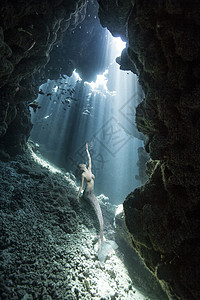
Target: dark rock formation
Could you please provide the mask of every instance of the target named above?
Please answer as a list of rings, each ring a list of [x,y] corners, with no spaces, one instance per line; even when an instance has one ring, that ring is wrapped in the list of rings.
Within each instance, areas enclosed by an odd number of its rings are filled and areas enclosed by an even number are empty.
[[[116,241],[119,246],[119,250],[123,253],[123,257],[120,257],[125,264],[135,287],[144,294],[147,298],[154,299],[160,299],[164,300],[169,299],[163,291],[158,282],[151,272],[147,269],[136,251],[133,249],[130,235],[128,234],[125,222],[124,211],[116,214],[115,218],[116,232]]]
[[[58,41],[50,54],[50,60],[43,70],[43,77],[51,79],[55,79],[59,78],[60,74],[64,74],[70,77],[75,68],[84,81],[95,81],[97,74],[102,73],[109,63],[101,58],[105,56],[106,46],[106,30],[102,28],[97,15],[98,11],[98,7],[96,2],[93,3],[89,2],[85,11],[79,14],[83,18],[84,16],[84,21],[77,26],[77,19],[75,24],[70,25],[70,26],[63,36],[62,40]]]
[[[99,6],[99,16],[101,23],[103,27],[107,27],[110,32],[116,37],[121,36],[122,40],[127,40],[126,29],[127,31],[127,24],[130,13],[132,9],[132,5],[131,1],[127,0],[107,0],[109,1],[98,0]]]
[[[61,76],[68,75],[70,77],[74,69],[78,70],[84,80],[95,80],[96,74],[104,70],[106,62],[102,63],[101,57],[106,48],[105,37],[105,31],[100,24],[97,15],[98,6],[96,2],[89,2],[85,0],[73,0],[71,1],[45,1],[41,3],[37,1],[23,1],[19,3],[11,1],[5,1],[1,2],[0,19],[0,61],[1,66],[0,75],[0,99],[1,103],[0,118],[0,148],[3,158],[15,155],[24,149],[31,129],[30,117],[27,108],[29,103],[36,99],[39,86],[48,79],[57,79]],[[18,125],[16,127],[18,113],[23,117],[23,135]],[[8,129],[12,123],[12,129]],[[21,105],[22,102],[27,105]]]
[[[21,102],[27,103],[32,101],[37,96],[38,86],[42,83],[41,79],[36,82],[36,76],[41,69],[49,60],[49,54],[52,49],[55,42],[70,25],[70,21],[78,14],[80,10],[84,10],[86,5],[86,1],[71,1],[67,4],[63,1],[56,2],[48,1],[43,2],[29,1],[19,3],[11,1],[3,1],[1,4],[1,16],[0,27],[1,49],[0,53],[1,57],[0,88],[1,109],[0,120],[0,133],[2,137],[0,147],[2,152],[14,155],[22,150],[26,143],[31,128],[30,117],[28,112],[27,105],[22,105]],[[23,119],[22,128],[18,121]],[[11,123],[13,128],[8,129]],[[43,82],[47,79],[48,78],[43,78]],[[79,20],[77,17],[77,24]]]
[[[152,160],[147,171],[149,178],[146,184],[129,195],[124,204],[127,226],[131,234],[133,245],[150,271],[156,276],[170,299],[193,300],[200,299],[199,276],[199,255],[200,251],[199,232],[200,156],[200,89],[199,85],[200,73],[200,39],[199,35],[200,19],[199,20],[200,4],[198,0],[190,1],[150,1],[138,0],[132,1],[111,0],[107,1],[99,1],[100,7],[99,15],[103,25],[108,27],[114,35],[121,35],[127,42],[127,48],[119,60],[122,69],[131,70],[139,76],[139,81],[145,93],[145,100],[138,105],[136,118],[138,129],[147,136],[145,148],[149,153]],[[0,7],[0,104],[0,150],[1,158],[6,159],[24,149],[31,128],[30,117],[27,106],[36,97],[39,85],[50,76],[54,77],[61,73],[70,74],[76,66],[85,77],[90,79],[94,60],[87,71],[85,56],[91,57],[94,52],[94,35],[101,36],[100,29],[88,36],[87,43],[82,40],[81,49],[75,56],[67,49],[66,63],[58,62],[65,54],[61,46],[64,34],[68,29],[72,30],[68,35],[70,48],[76,26],[85,18],[86,4],[85,0],[57,1],[9,1],[3,0]],[[67,39],[63,39],[63,45],[68,45]],[[77,46],[72,45],[72,53]],[[89,48],[91,40],[93,47]]]
[[[149,159],[149,155],[148,154],[143,147],[139,147],[138,150],[138,160],[137,164],[139,173],[140,174],[136,175],[136,179],[139,180],[143,184],[147,181],[148,177],[146,173],[146,164]]]
[[[129,195],[124,204],[127,227],[131,234],[134,247],[143,259],[147,267],[159,280],[170,299],[193,300],[200,299],[199,278],[199,254],[200,250],[199,235],[199,215],[200,175],[200,123],[199,64],[200,58],[199,51],[200,39],[199,35],[200,23],[198,16],[200,9],[199,1],[193,1],[189,3],[185,1],[147,1],[137,0],[132,2],[132,9],[127,9],[126,13],[128,17],[126,29],[122,32],[127,34],[128,48],[117,61],[122,64],[121,68],[131,70],[136,73],[145,93],[145,100],[137,106],[136,120],[138,129],[148,137],[145,147],[153,161],[149,165],[148,173],[150,177],[146,184]],[[121,2],[112,0],[101,6],[101,14],[102,24],[116,33],[117,22],[111,26],[110,22],[113,18],[113,12]],[[113,6],[109,14],[108,7]],[[121,31],[120,23],[117,31]]]
[[[133,72],[133,73],[138,75],[138,72],[135,66],[131,60],[130,59],[127,52],[127,48],[125,48],[122,52],[120,57],[118,57],[116,58],[116,62],[120,65],[120,69],[123,70],[129,70]]]

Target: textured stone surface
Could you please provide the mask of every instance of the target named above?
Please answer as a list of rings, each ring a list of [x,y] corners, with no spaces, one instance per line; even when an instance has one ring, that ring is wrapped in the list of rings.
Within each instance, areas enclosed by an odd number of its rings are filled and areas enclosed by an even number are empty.
[[[139,174],[135,176],[137,180],[138,180],[143,184],[147,181],[148,177],[146,173],[146,164],[149,160],[149,156],[143,147],[139,147],[138,150],[138,160],[137,164],[139,172]]]
[[[127,226],[131,234],[134,247],[150,270],[158,279],[168,295],[169,299],[196,300],[200,298],[199,281],[199,206],[200,184],[200,92],[199,81],[200,77],[199,54],[200,39],[199,34],[200,23],[199,19],[200,7],[199,1],[146,1],[142,0],[128,1],[113,0],[111,1],[100,1],[100,16],[103,26],[107,26],[116,35],[121,34],[128,43],[128,48],[119,62],[122,69],[131,70],[139,76],[139,80],[145,93],[145,100],[137,107],[137,125],[139,130],[147,136],[145,147],[152,160],[148,166],[149,180],[144,186],[136,190],[128,196],[124,204]],[[70,20],[72,27],[84,18],[84,1],[48,1],[40,2],[31,0],[22,2],[1,1],[0,36],[0,94],[1,106],[0,113],[1,157],[9,160],[9,154],[13,155],[22,150],[25,145],[31,127],[26,104],[35,98],[40,84],[46,80],[41,71],[41,77],[36,76],[43,66],[47,64],[53,45],[62,40],[62,35],[70,26]],[[74,66],[69,68],[70,73]]]
[[[97,15],[98,11],[98,6],[96,2],[88,2],[87,9],[82,11],[80,14],[80,20],[78,26],[76,23],[71,25],[70,26],[63,36],[62,41],[56,43],[56,45],[50,55],[50,60],[43,70],[43,77],[51,79],[58,79],[61,73],[70,76],[75,68],[78,73],[84,81],[95,81],[98,73],[103,73],[108,65],[106,61],[106,30],[102,28]]]
[[[123,211],[118,213],[119,206],[115,215],[116,232],[116,241],[119,246],[119,250],[121,250],[121,258],[125,265],[131,277],[135,287],[144,295],[149,299],[161,300],[160,299],[164,300],[168,299],[168,298],[161,288],[159,283],[153,275],[145,266],[138,254],[132,246],[131,236],[128,234],[125,222],[125,216]]]
[[[128,22],[129,15],[132,9],[132,5],[131,1],[127,0],[112,0],[106,1],[100,0],[98,1],[99,5],[99,17],[101,21],[101,23],[103,27],[107,27],[110,32],[116,37],[121,36],[123,40],[126,40],[127,20]]]
[[[96,2],[90,2],[83,0],[73,0],[71,1],[43,1],[42,3],[38,1],[22,1],[19,3],[11,1],[3,1],[1,4],[0,17],[0,96],[1,105],[0,114],[0,149],[2,154],[7,152],[6,156],[19,154],[24,148],[31,129],[30,116],[28,116],[27,107],[37,96],[40,85],[50,79],[57,79],[65,74],[71,76],[74,69],[77,69],[85,80],[95,80],[96,74],[105,69],[105,63],[101,63],[101,58],[106,48],[105,38],[105,29],[102,28],[97,18],[97,12],[98,6]],[[18,126],[16,132],[14,129],[17,119],[15,123],[13,122],[19,113],[24,120],[23,139]],[[21,102],[27,103],[22,107]],[[8,130],[12,123],[12,129]],[[5,158],[4,154],[1,158]],[[19,142],[17,146],[17,139]]]
[[[136,120],[138,129],[147,136],[145,147],[152,160],[148,165],[147,172],[150,178],[146,184],[129,195],[124,204],[127,226],[131,234],[133,245],[136,250],[143,259],[146,265],[157,278],[168,295],[169,299],[195,300],[200,298],[199,281],[199,220],[200,170],[200,126],[199,122],[200,110],[199,77],[199,48],[200,38],[198,33],[200,24],[198,16],[200,9],[199,1],[188,2],[184,1],[147,1],[137,0],[132,2],[132,8],[128,18],[126,27],[128,46],[126,51],[118,61],[123,69],[131,70],[139,76],[139,80],[145,93],[145,100],[137,106]],[[117,24],[110,25],[110,18],[112,21],[112,13],[108,14],[105,4],[103,8],[105,14],[101,12],[103,25],[109,27],[115,33]],[[117,8],[119,1],[109,1],[113,6],[112,12]]]
[[[7,299],[89,299],[144,300],[143,296],[135,290],[133,283],[123,263],[117,256],[120,252],[109,254],[104,264],[98,260],[96,245],[98,241],[99,225],[95,214],[92,210],[90,205],[80,198],[79,201],[75,200],[78,190],[73,175],[54,168],[43,160],[36,147],[32,144],[33,148],[37,151],[38,157],[34,152],[27,150],[23,154],[8,162],[0,162],[0,225],[1,229],[0,242],[0,299]],[[105,238],[114,239],[113,219],[115,211],[115,207],[108,203],[102,194],[98,199],[101,205],[105,223]]]
[[[39,85],[47,79],[47,77],[36,81],[37,74],[41,69],[49,60],[49,56],[54,44],[63,32],[70,26],[70,22],[78,13],[84,9],[86,2],[82,1],[71,1],[66,4],[64,0],[54,3],[50,1],[39,2],[35,1],[22,1],[19,3],[11,1],[3,1],[1,4],[0,16],[1,14],[0,29],[0,59],[1,63],[0,80],[0,99],[1,103],[0,124],[0,137],[4,137],[0,141],[0,146],[1,152],[7,153],[7,155],[15,155],[21,151],[25,146],[31,128],[30,115],[27,108],[29,103],[36,98]],[[25,105],[19,104],[22,102],[26,103]],[[77,24],[79,20],[77,17]]]

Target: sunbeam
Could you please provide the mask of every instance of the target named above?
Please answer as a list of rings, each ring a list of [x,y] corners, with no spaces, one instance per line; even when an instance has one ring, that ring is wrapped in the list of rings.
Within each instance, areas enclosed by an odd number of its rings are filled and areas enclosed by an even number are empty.
[[[126,45],[120,38],[114,38],[108,31],[107,38],[107,54],[109,62],[108,69],[101,74],[98,74],[95,82],[84,82],[75,70],[71,77],[61,78],[56,81],[49,81],[40,88],[40,92],[37,101],[40,108],[36,112],[32,111],[32,121],[34,125],[31,134],[31,139],[39,144],[41,153],[54,163],[68,171],[75,173],[77,163],[86,163],[85,150],[85,143],[88,142],[92,158],[93,167],[93,171],[96,177],[95,184],[95,192],[99,194],[103,193],[109,197],[111,202],[115,204],[122,203],[127,194],[140,184],[135,178],[138,173],[137,160],[137,149],[143,145],[143,140],[137,138],[134,133],[136,131],[135,120],[135,108],[142,99],[142,94],[135,74],[128,72],[121,71],[115,60]]]

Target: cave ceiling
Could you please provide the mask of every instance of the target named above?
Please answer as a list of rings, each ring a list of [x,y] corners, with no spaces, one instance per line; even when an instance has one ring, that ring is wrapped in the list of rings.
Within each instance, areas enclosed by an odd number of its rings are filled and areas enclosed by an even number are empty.
[[[102,59],[106,50],[106,29],[101,26],[98,17],[98,5],[96,1],[87,1],[83,0],[75,1],[71,1],[31,1],[5,1],[1,2],[0,38],[1,48],[0,94],[1,100],[0,125],[0,146],[2,157],[8,158],[21,152],[26,144],[32,126],[30,120],[30,116],[28,104],[37,98],[39,86],[47,81],[47,79],[56,80],[63,75],[71,76],[75,68],[83,80],[90,81],[95,81],[97,75],[105,70],[109,63]]]

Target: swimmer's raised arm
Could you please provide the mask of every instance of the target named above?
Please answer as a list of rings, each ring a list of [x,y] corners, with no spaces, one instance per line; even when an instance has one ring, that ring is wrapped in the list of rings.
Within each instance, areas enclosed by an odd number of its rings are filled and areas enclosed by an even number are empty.
[[[88,148],[88,143],[86,143],[86,151],[88,158],[89,163],[88,170],[91,171],[91,158]]]
[[[79,189],[78,195],[77,195],[76,199],[77,201],[82,190],[84,183],[84,176],[82,175],[81,185]]]

